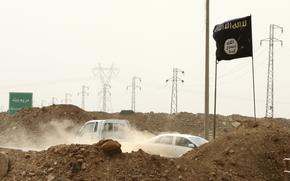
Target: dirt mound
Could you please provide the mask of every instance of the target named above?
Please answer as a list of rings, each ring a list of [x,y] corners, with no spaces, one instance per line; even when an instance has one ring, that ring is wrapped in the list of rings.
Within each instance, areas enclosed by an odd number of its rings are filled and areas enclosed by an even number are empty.
[[[2,179],[3,181],[14,180],[47,180],[51,181],[62,180],[138,180],[193,180],[206,181],[210,180],[227,181],[278,181],[282,179],[283,168],[282,161],[284,157],[289,157],[290,149],[290,132],[281,125],[274,122],[264,121],[266,122],[246,122],[240,126],[237,130],[219,138],[201,147],[200,149],[191,151],[182,157],[177,159],[172,159],[146,154],[141,150],[131,153],[123,153],[107,154],[107,149],[104,148],[105,143],[110,143],[114,149],[119,148],[115,142],[111,140],[101,142],[91,145],[60,145],[51,147],[47,150],[39,152],[25,152],[14,150],[0,149],[0,151],[5,151],[9,157],[10,163],[10,168],[8,174]]]
[[[274,122],[268,121],[264,121],[254,122],[250,121],[248,122],[244,122],[237,130],[203,146],[200,150],[189,152],[181,158],[181,162],[187,162],[195,168],[200,173],[204,173],[210,175],[211,178],[215,180],[258,180],[278,181],[282,179],[283,167],[283,158],[290,157],[290,134],[289,130]],[[198,163],[198,166],[194,165]]]
[[[29,108],[23,109],[18,112],[14,115],[14,119],[24,126],[25,127],[41,123],[41,124],[46,123],[54,119],[56,120],[59,119],[64,119],[73,120],[75,124],[80,124],[84,121],[89,120],[89,117],[86,111],[83,110],[76,106],[72,105],[51,105],[53,106],[38,108]]]
[[[6,114],[1,113],[0,118],[0,129],[3,130],[0,134],[0,145],[18,146],[31,147],[38,147],[36,146],[46,147],[46,142],[49,142],[49,146],[53,140],[49,137],[54,137],[57,142],[57,137],[60,138],[60,142],[65,137],[64,133],[73,137],[73,134],[78,130],[82,123],[90,119],[88,113],[84,111],[76,106],[70,105],[54,105],[49,107],[37,108],[26,108],[21,110],[14,115]]]
[[[69,180],[128,180],[130,181],[143,179],[144,180],[184,180],[185,176],[191,173],[188,171],[182,171],[183,167],[175,164],[174,160],[151,155],[147,154],[140,150],[140,151],[128,154],[129,153],[122,153],[113,155],[109,155],[104,152],[99,144],[95,144],[93,145],[61,145],[52,147],[45,151],[37,152],[23,152],[15,150],[6,150],[7,153],[11,161],[11,166],[8,174],[2,179],[3,181],[18,180]]]
[[[255,123],[251,118],[243,117],[239,115],[225,116],[217,115],[217,129],[218,139],[190,152],[178,159],[172,159],[146,154],[141,150],[131,153],[121,153],[122,145],[113,141],[104,141],[91,145],[84,145],[70,144],[75,132],[81,124],[92,119],[103,119],[116,118],[129,120],[131,124],[140,130],[145,130],[152,133],[167,132],[177,132],[198,135],[202,135],[204,114],[180,113],[171,115],[163,113],[139,113],[127,114],[96,112],[87,112],[75,106],[69,105],[55,105],[50,107],[24,109],[14,115],[0,112],[0,146],[6,145],[25,148],[37,145],[45,148],[49,145],[59,145],[40,152],[31,151],[25,152],[19,150],[1,149],[9,158],[9,167],[8,174],[1,180],[45,180],[49,181],[66,180],[163,180],[191,180],[206,181],[210,180],[231,181],[277,181],[282,179],[284,157],[290,157],[290,145],[289,120],[283,119],[276,119],[272,121],[261,119]]]
[[[8,171],[9,161],[8,157],[5,153],[1,153],[0,151],[0,179],[7,174]]]

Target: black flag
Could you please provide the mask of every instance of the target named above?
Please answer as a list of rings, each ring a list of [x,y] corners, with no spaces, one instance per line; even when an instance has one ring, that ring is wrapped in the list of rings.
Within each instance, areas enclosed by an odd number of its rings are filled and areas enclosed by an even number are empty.
[[[221,24],[216,25],[213,32],[213,38],[215,39],[217,48],[216,53],[216,57],[218,61],[225,60],[229,60],[239,58],[252,56],[252,35],[251,20],[251,16],[247,16],[249,17],[245,17],[228,21]]]

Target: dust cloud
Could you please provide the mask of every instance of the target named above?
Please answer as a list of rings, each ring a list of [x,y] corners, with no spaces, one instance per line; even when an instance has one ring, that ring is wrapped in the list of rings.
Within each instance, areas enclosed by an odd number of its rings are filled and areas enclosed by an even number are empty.
[[[25,129],[21,127],[17,127],[13,132],[13,135],[9,135],[10,139],[5,143],[0,145],[1,147],[5,147],[9,148],[18,149],[25,151],[32,150],[39,151],[44,150],[52,146],[63,144],[93,144],[98,142],[99,140],[92,139],[89,137],[84,137],[80,138],[77,133],[82,125],[75,125],[74,121],[68,120],[53,120],[49,122],[40,125],[37,132],[29,132]],[[121,148],[123,152],[129,152],[136,151],[142,148],[142,145],[155,135],[147,131],[141,131],[131,126],[130,129],[126,130],[122,136],[125,139],[117,140],[122,146]]]
[[[70,144],[75,143],[76,137],[76,133],[80,126],[76,126],[71,120],[52,120],[51,122],[44,124],[40,125],[37,132],[27,131],[25,128],[17,126],[13,131],[9,131],[10,135],[6,135],[9,139],[4,143],[2,142],[0,146],[3,147],[23,150],[24,151],[33,150],[38,151],[46,149],[51,146],[62,144]]]
[[[118,134],[117,137],[114,137],[114,135],[108,135],[107,139],[110,139],[117,140],[121,145],[122,152],[127,152],[138,151],[138,150],[143,148],[145,142],[146,143],[151,138],[155,136],[155,135],[147,131],[141,131],[133,127],[129,127],[131,128],[123,128],[126,130],[122,131],[122,135]],[[98,142],[100,140],[93,134],[82,135],[82,136],[76,138],[76,143],[81,144],[93,144]]]
[[[35,132],[27,132],[25,128],[18,127],[13,131],[13,135],[11,135],[11,130],[8,141],[5,144],[1,143],[0,147],[3,147],[15,149],[19,149],[25,151],[33,150],[35,151],[39,151],[47,149],[52,146],[63,144],[69,145],[70,144],[93,144],[99,142],[101,138],[95,138],[97,137],[95,133],[87,134],[87,136],[79,136],[78,132],[81,126],[82,125],[76,125],[73,121],[69,120],[53,120],[47,123],[39,125],[39,129]],[[150,154],[156,154],[164,156],[169,155],[166,153],[170,150],[154,146],[150,141],[155,135],[147,131],[141,131],[133,127],[129,127],[124,130],[121,134],[117,134],[118,138],[114,137],[110,133],[106,139],[112,139],[117,141],[121,144],[121,148],[122,152],[128,152],[137,151],[140,149]]]

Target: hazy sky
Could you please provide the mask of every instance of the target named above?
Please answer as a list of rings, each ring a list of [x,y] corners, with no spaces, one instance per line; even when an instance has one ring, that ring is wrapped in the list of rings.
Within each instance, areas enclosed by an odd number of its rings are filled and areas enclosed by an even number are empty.
[[[204,112],[204,63],[205,1],[201,0],[57,0],[12,0],[6,1],[0,0],[0,60],[2,64],[0,68],[0,91],[1,109],[7,110],[9,92],[33,92],[36,107],[44,100],[46,105],[50,105],[53,97],[57,98],[56,103],[61,103],[66,92],[72,94],[71,103],[81,106],[81,97],[76,94],[81,91],[81,85],[89,86],[89,94],[86,98],[86,110],[100,110],[100,98],[98,94],[101,89],[101,84],[99,79],[93,75],[92,69],[100,63],[104,68],[113,65],[121,71],[111,82],[111,100],[112,106],[108,111],[115,112],[130,108],[130,91],[126,90],[126,86],[131,84],[132,76],[142,77],[141,91],[137,91],[136,104],[136,111],[145,112],[170,112],[170,104],[171,84],[164,81],[172,76],[172,70],[175,66],[185,71],[183,78],[185,82],[179,86],[179,111],[198,113]],[[275,44],[274,67],[274,117],[290,117],[290,93],[289,68],[290,47],[289,0],[268,0],[262,1],[254,0],[211,0],[210,25],[210,35],[215,25],[231,19],[252,15],[253,38],[256,84],[257,115],[262,118],[265,114],[266,91],[268,52],[268,43],[261,45],[259,41],[269,36],[269,24],[275,24],[284,27],[284,35],[277,32],[276,37],[285,41],[282,49],[279,44]],[[219,64],[218,92],[217,113],[226,115],[231,114],[253,115],[252,97],[251,58],[246,58],[229,61],[224,61]],[[215,42],[211,36],[210,43],[210,103],[210,112],[213,113]]]

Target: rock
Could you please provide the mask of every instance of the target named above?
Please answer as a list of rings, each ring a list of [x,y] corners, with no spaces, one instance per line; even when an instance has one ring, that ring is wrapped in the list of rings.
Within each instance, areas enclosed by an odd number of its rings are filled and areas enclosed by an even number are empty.
[[[8,156],[4,153],[1,153],[0,151],[0,178],[4,177],[8,172],[9,164],[9,160]]]
[[[55,169],[51,167],[52,168],[50,168],[46,171],[51,172]]]
[[[71,173],[78,173],[81,169],[81,167],[82,163],[73,161],[73,162],[70,163],[70,167]]]
[[[111,140],[107,140],[103,142],[101,146],[101,150],[106,154],[112,155],[115,154],[121,153],[121,144],[120,144],[116,141]]]
[[[35,173],[33,172],[29,172],[28,175],[31,176],[35,176]]]
[[[25,156],[26,159],[28,159],[32,157],[30,155],[26,153]]]
[[[85,170],[87,167],[86,163],[82,163],[81,168],[83,170]]]
[[[236,121],[232,123],[232,126],[236,128],[240,126],[242,124]]]
[[[47,177],[47,181],[51,181],[55,180],[55,177],[51,174],[50,173]]]
[[[211,175],[215,177],[217,175],[216,172],[210,172],[210,176]]]

